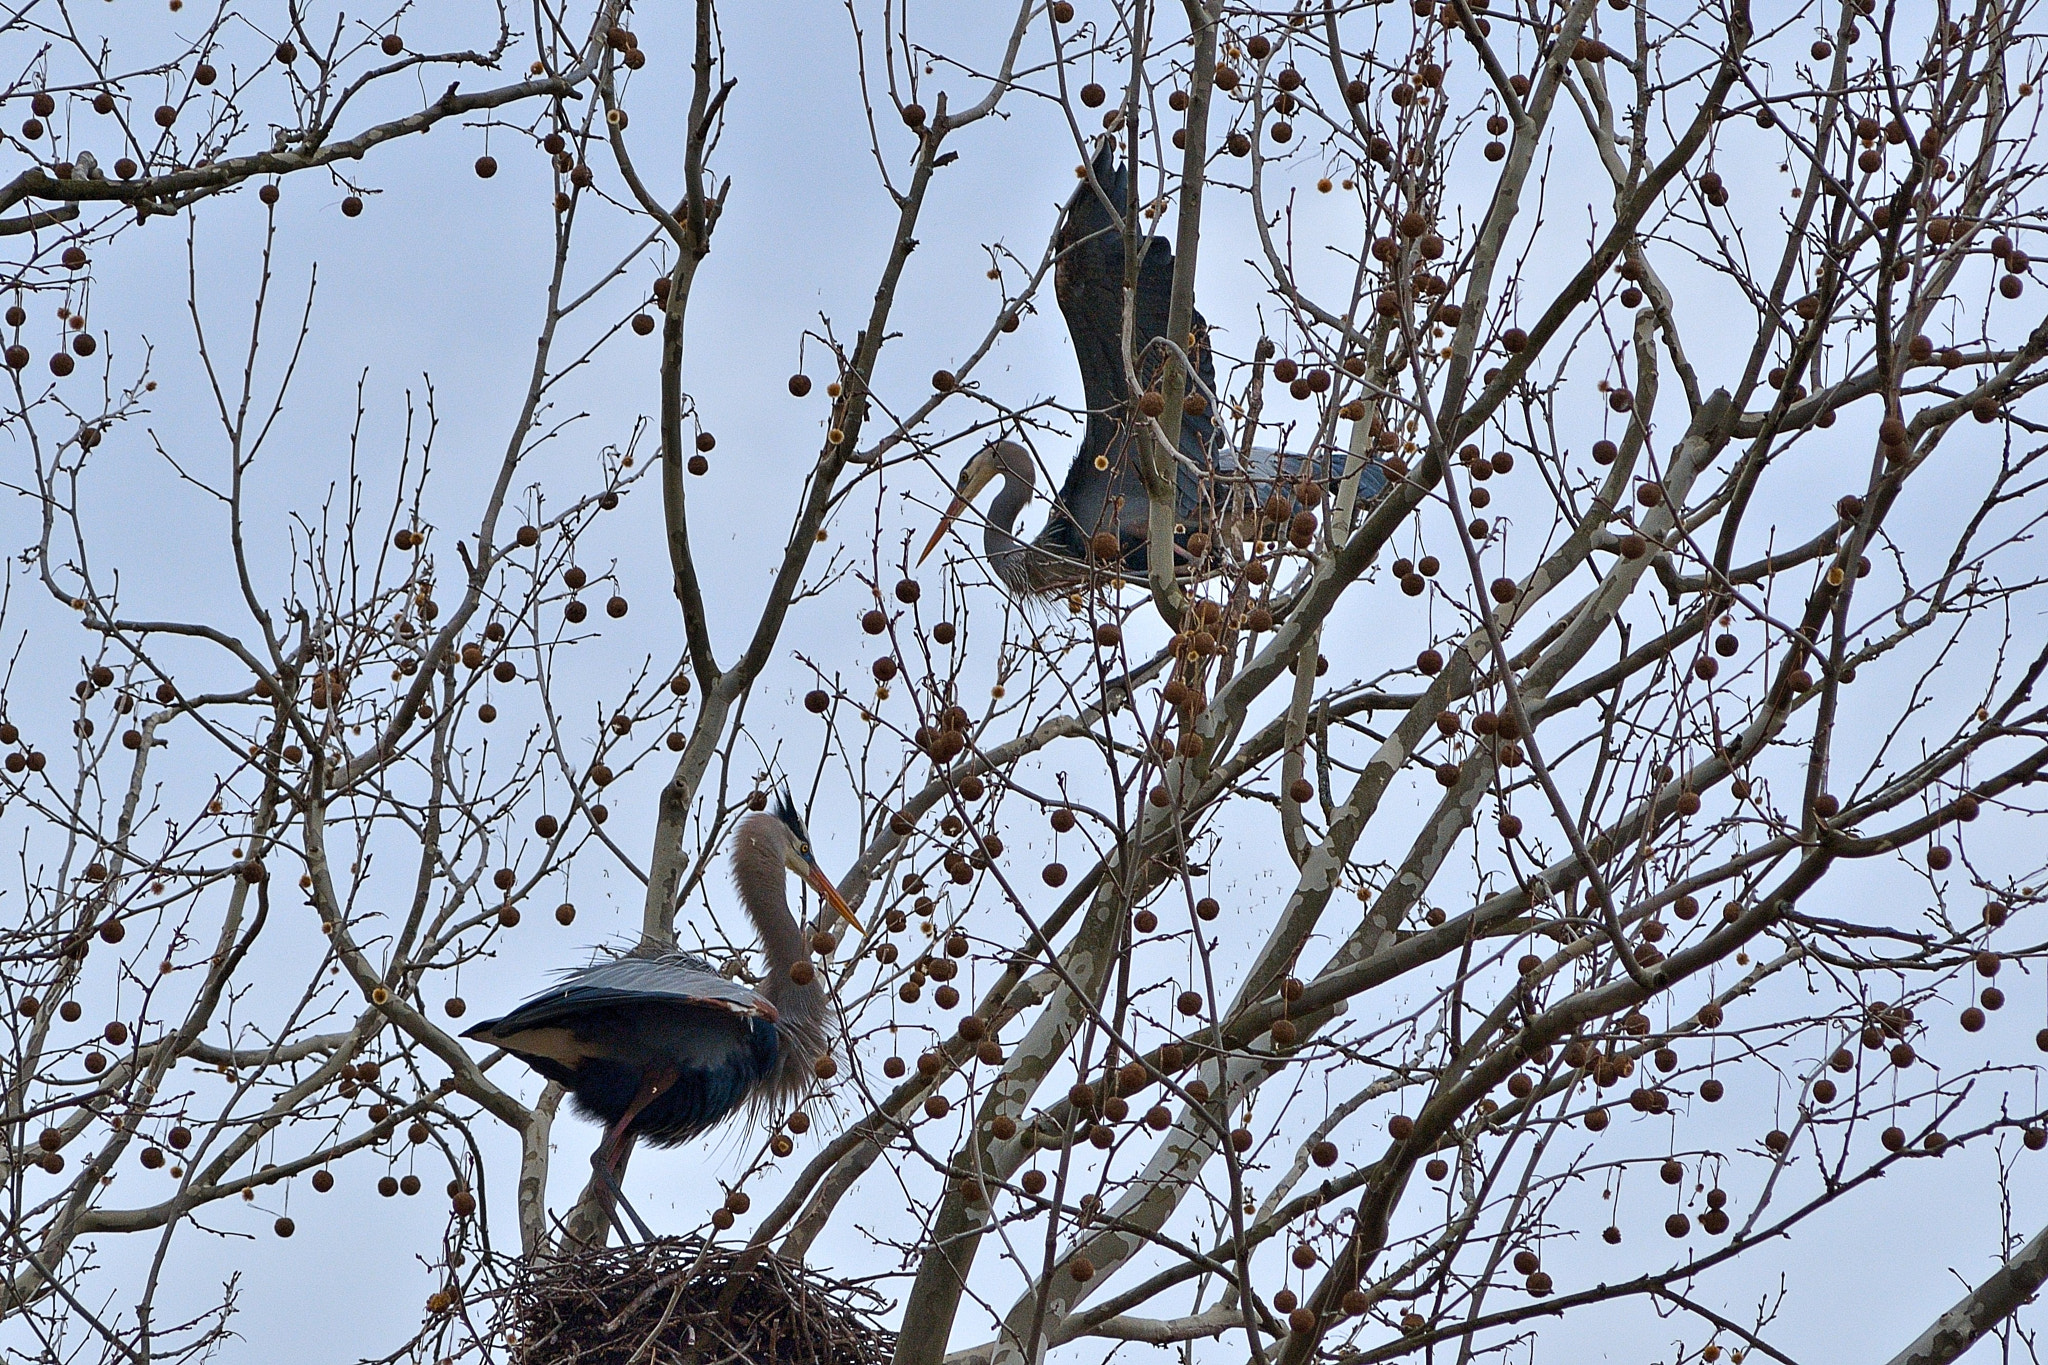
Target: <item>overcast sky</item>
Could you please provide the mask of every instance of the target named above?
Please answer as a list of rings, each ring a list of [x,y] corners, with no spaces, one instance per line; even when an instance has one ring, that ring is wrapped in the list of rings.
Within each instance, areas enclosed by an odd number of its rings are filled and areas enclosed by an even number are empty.
[[[340,215],[341,190],[307,174],[285,182],[273,283],[278,317],[294,316],[317,268],[311,331],[284,414],[255,480],[253,527],[272,565],[288,552],[285,512],[310,513],[346,467],[361,397],[360,464],[373,491],[388,488],[408,415],[431,392],[440,423],[426,517],[455,529],[473,523],[527,380],[551,241],[552,188],[543,156],[520,138],[470,125],[383,150],[352,169],[375,193],[358,219]],[[691,304],[686,385],[718,447],[690,494],[713,634],[729,654],[750,623],[821,432],[825,366],[808,360],[819,389],[807,403],[787,396],[802,332],[825,321],[848,343],[862,322],[896,221],[870,155],[846,12],[823,0],[729,7],[723,31],[734,88],[715,169],[733,188]],[[266,216],[248,190],[130,233],[97,261],[92,310],[117,376],[133,375],[146,340],[158,391],[97,459],[89,519],[133,615],[194,614],[194,603],[235,604],[217,547],[221,513],[150,450],[217,471],[222,451],[184,300],[189,230],[208,337],[231,353],[246,329]],[[1768,1335],[1800,1361],[1886,1360],[1996,1260],[2000,1212],[1993,1154],[1981,1146],[1946,1161],[1911,1163],[1877,1191],[1803,1225],[1793,1246],[1760,1252],[1714,1278],[1701,1297],[1739,1319],[1784,1288],[1790,1310]],[[224,1236],[188,1231],[168,1274],[182,1301],[202,1301],[238,1272],[241,1311],[223,1361],[269,1361],[290,1345],[330,1360],[381,1353],[418,1319],[445,1205],[439,1197],[381,1202],[365,1162],[343,1164],[337,1193],[293,1192],[294,1240],[269,1236],[274,1199],[202,1218]],[[1023,94],[958,141],[959,160],[938,173],[877,382],[886,402],[906,408],[979,340],[1000,298],[985,274],[993,246],[1035,265],[1073,180],[1078,150],[1057,106]],[[601,648],[570,655],[556,692],[591,735],[620,675],[650,657],[662,669],[681,651],[654,498],[636,493],[585,542],[584,563],[615,559],[635,613]],[[556,415],[584,414],[530,468],[556,502],[596,486],[600,452],[655,412],[658,339],[624,336],[564,388]],[[539,915],[461,983],[475,1011],[498,1012],[588,949],[638,931],[639,884],[593,859],[576,876],[577,924],[562,930]],[[650,60],[628,95],[637,163],[665,198],[679,194],[678,132],[688,76],[681,6],[651,6],[634,24]],[[1242,353],[1280,313],[1264,290],[1242,198],[1218,195],[1203,249],[1200,301],[1225,353]],[[792,703],[810,683],[793,652],[860,666],[851,611],[800,613],[749,724],[797,775],[813,770],[820,733]],[[1631,1304],[1536,1325],[1536,1360],[1668,1361],[1703,1334]],[[728,1134],[676,1153],[637,1155],[628,1188],[656,1228],[694,1226],[714,1200],[707,1179],[736,1171],[753,1141]],[[1063,325],[1048,298],[977,375],[982,389],[1012,403],[1081,397]],[[870,1178],[855,1219],[841,1221],[812,1251],[820,1265],[866,1272],[878,1259],[864,1232],[909,1237],[893,1181]],[[924,6],[918,37],[980,71],[994,66],[1009,11],[991,3]],[[948,447],[931,478],[892,478],[878,508],[889,538],[925,529],[965,448]],[[1593,1238],[1545,1253],[1559,1284],[1587,1284],[1644,1265],[1640,1239],[1617,1261]],[[1268,828],[1233,830],[1231,883],[1254,905],[1283,859]],[[643,229],[600,211],[582,229],[574,289],[611,266]],[[1308,193],[1296,204],[1295,240],[1356,249],[1355,210]],[[1686,1145],[1732,1147],[1757,1141],[1759,1109],[1732,1103],[1686,1120]],[[1707,388],[1735,377],[1712,312],[1731,301],[1699,278],[1696,360]],[[2039,990],[2017,979],[1991,1041],[2023,1065],[2040,1021]],[[140,51],[187,17],[126,0],[105,9],[114,39]],[[557,1125],[556,1206],[579,1186],[595,1130],[567,1116]],[[508,1207],[517,1143],[494,1123],[477,1123],[499,1192],[497,1236],[516,1244]],[[1547,212],[1563,221],[1599,219],[1604,202],[1564,163],[1552,170]],[[835,875],[854,854],[854,831],[828,798],[813,829],[822,861]],[[118,1309],[145,1248],[105,1243],[95,1287]],[[2013,1224],[2024,1238],[2048,1215],[2048,1185],[2024,1162],[2015,1174]],[[620,843],[643,857],[652,815],[644,783],[613,800]],[[1359,614],[1327,646],[1337,668],[1372,669],[1375,619]],[[65,628],[16,567],[8,633]],[[451,6],[406,20],[416,45],[473,40]],[[860,543],[875,523],[874,496],[862,495],[834,523],[834,544]],[[1874,869],[1844,878],[1840,895],[1926,897]],[[9,551],[33,541],[32,508],[20,499],[0,504]],[[957,104],[981,97],[980,84],[943,66],[922,79]],[[1723,157],[1723,173],[1778,194],[1774,164]],[[883,149],[900,179],[911,140],[884,116]],[[1782,489],[1788,501],[1835,496],[1834,474]],[[1760,1067],[1728,1079],[1737,1100],[1776,1084]],[[507,1064],[493,1074],[530,1101],[541,1087]],[[487,182],[468,169],[487,141],[503,169]],[[1198,1360],[1234,1360],[1242,1348],[1230,1341],[1197,1346]],[[1582,1228],[1603,1226],[1598,1188],[1585,1189]],[[1305,267],[1312,277],[1341,278],[1349,267],[1337,256]],[[287,324],[263,352],[274,376],[290,336]],[[61,667],[83,646],[61,641],[47,655]],[[944,413],[932,435],[946,436],[970,419]],[[1662,1199],[1640,1178],[1623,1197]],[[396,91],[360,119],[397,110]],[[983,1339],[963,1318],[956,1346]],[[309,923],[285,942],[317,943]],[[709,895],[730,904],[722,875]]]

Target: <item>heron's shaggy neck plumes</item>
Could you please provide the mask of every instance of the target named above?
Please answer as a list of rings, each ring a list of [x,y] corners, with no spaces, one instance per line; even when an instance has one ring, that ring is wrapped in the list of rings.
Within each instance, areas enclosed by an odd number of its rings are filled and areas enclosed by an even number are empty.
[[[766,970],[759,992],[777,1009],[780,1048],[775,1075],[756,1093],[760,1103],[769,1108],[779,1107],[799,1097],[814,1078],[813,1064],[828,1051],[826,1023],[830,1003],[818,978],[799,986],[790,976],[791,965],[811,959],[805,937],[790,909],[787,892],[788,860],[792,836],[787,826],[773,815],[761,813],[748,816],[740,825],[732,858],[734,878],[743,904],[762,938]]]
[[[1003,482],[990,506],[983,537],[984,550],[991,568],[1014,595],[1024,600],[1064,592],[1088,580],[1088,568],[1069,544],[1075,538],[1057,506],[1036,540],[1027,543],[1016,534],[1016,522],[1033,497],[1037,476],[1028,450],[1013,441],[992,441],[986,452],[994,457]]]

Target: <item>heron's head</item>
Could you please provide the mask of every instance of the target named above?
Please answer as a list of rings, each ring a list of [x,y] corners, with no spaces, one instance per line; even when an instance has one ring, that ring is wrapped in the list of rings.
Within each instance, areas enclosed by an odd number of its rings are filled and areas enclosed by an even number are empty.
[[[807,831],[786,787],[776,794],[773,813],[784,834],[783,860],[787,869],[801,877],[843,918],[859,932],[866,931],[831,881],[816,863]]]
[[[956,480],[955,495],[920,555],[920,564],[931,554],[960,515],[1000,473],[1016,474],[1028,479],[1031,473],[1028,452],[1014,442],[996,439],[986,444],[969,459]]]

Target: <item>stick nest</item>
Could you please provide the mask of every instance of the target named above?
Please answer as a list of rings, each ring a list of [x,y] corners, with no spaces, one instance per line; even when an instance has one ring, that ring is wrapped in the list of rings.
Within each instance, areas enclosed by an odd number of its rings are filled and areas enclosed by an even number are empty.
[[[523,1365],[874,1365],[892,1358],[895,1338],[874,1321],[883,1300],[863,1285],[833,1280],[765,1251],[722,1247],[691,1238],[603,1250],[532,1265],[508,1290],[499,1324],[517,1334],[513,1359]]]

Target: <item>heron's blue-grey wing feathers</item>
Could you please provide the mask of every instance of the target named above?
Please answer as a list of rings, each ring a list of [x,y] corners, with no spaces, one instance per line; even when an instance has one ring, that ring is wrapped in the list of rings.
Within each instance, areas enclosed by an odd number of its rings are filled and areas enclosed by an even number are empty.
[[[675,953],[653,958],[629,956],[610,959],[565,972],[557,986],[528,1001],[504,1017],[476,1025],[466,1036],[501,1035],[548,1026],[602,1005],[636,1003],[667,999],[676,1003],[719,1008],[736,1014],[761,1015],[770,1012],[766,1001],[750,987],[720,976],[701,960],[686,954]]]
[[[1275,491],[1285,493],[1307,473],[1328,486],[1344,476],[1350,464],[1348,451],[1338,446],[1315,452],[1313,457],[1305,453],[1257,449],[1251,450],[1247,468],[1238,470],[1234,452],[1223,470],[1227,474],[1242,474],[1250,480],[1258,500]],[[1361,504],[1379,495],[1389,485],[1387,470],[1374,458],[1358,473],[1357,498]]]
[[[679,952],[653,958],[626,956],[597,963],[570,974],[562,984],[659,995],[674,995],[707,1002],[722,1001],[752,1009],[762,1000],[751,987],[720,975],[701,959]]]

